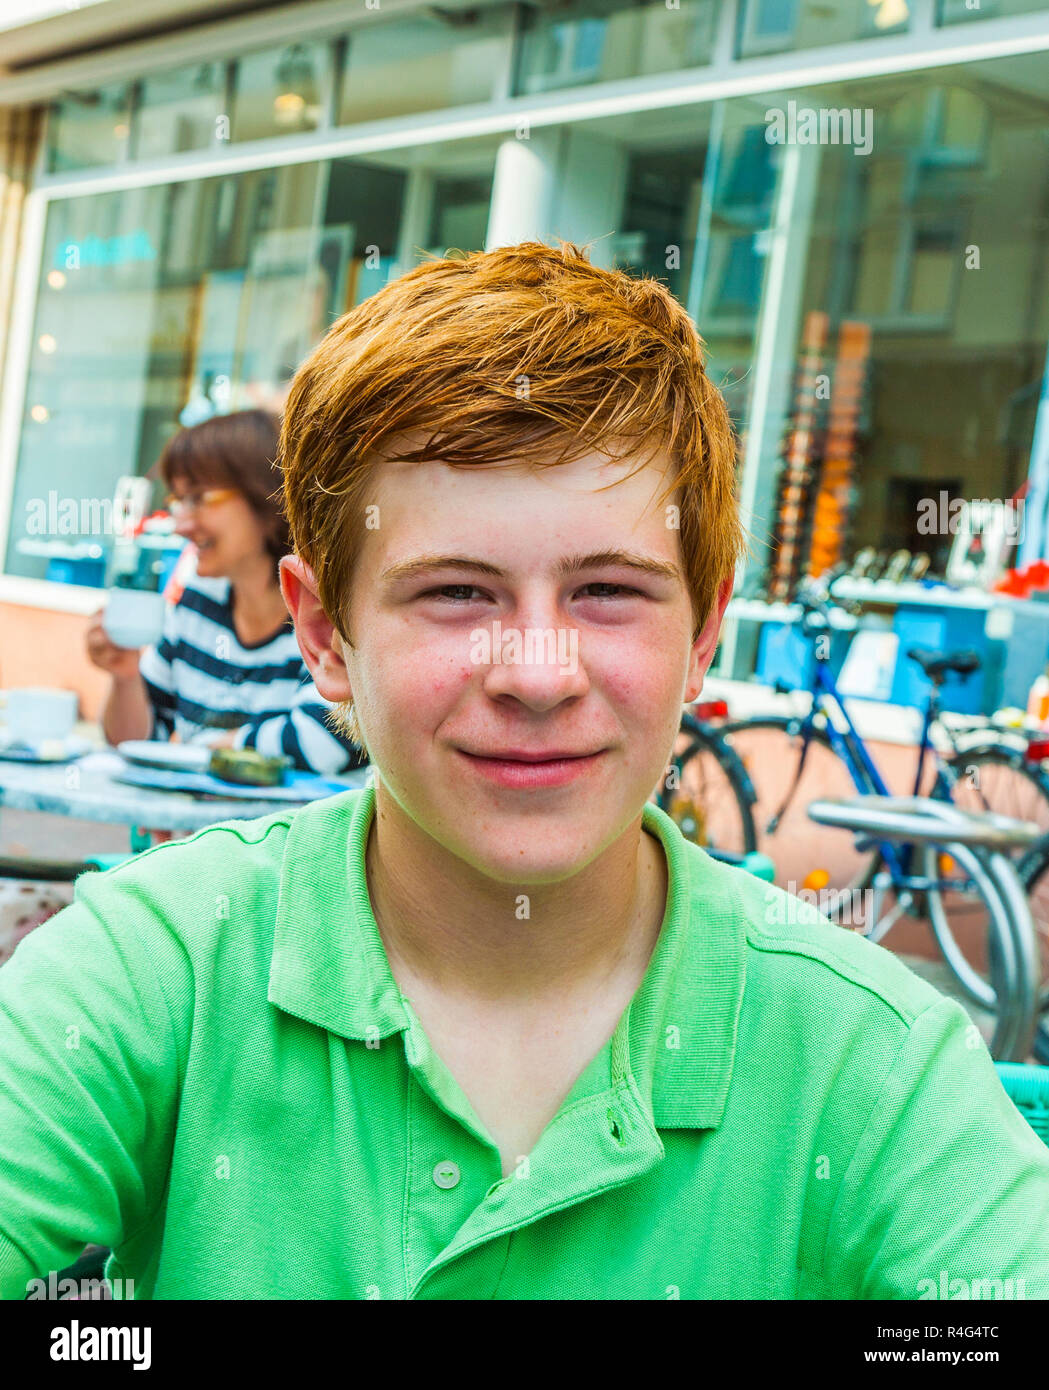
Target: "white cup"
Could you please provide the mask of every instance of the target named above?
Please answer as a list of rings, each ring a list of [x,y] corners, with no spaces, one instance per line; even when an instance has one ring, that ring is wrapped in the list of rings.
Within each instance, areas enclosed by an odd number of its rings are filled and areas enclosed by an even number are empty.
[[[32,743],[47,739],[64,739],[72,732],[78,713],[78,694],[74,691],[50,688],[18,688],[7,691],[5,704],[7,729],[12,740]]]
[[[102,621],[104,630],[113,642],[120,647],[135,649],[158,642],[162,634],[166,601],[162,593],[121,588],[113,588],[110,593]]]

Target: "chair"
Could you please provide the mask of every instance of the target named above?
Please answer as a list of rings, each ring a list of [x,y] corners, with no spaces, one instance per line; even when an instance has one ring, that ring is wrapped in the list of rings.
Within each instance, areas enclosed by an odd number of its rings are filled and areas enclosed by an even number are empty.
[[[105,871],[135,856],[130,853],[115,853],[91,855],[82,860],[72,861],[53,860],[24,857],[0,856],[0,878],[45,882],[72,882],[84,872],[93,871]]]
[[[1038,1136],[1049,1146],[1049,1068],[1018,1063],[996,1062],[995,1065],[1007,1094]]]

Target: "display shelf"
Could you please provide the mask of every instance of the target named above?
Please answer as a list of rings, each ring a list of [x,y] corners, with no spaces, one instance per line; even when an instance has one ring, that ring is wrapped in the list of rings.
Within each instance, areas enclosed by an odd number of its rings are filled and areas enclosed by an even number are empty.
[[[726,614],[739,619],[761,622],[770,622],[791,624],[799,621],[802,615],[800,606],[792,603],[770,602],[758,599],[732,598],[727,607]],[[839,608],[831,608],[828,618],[832,627],[845,631],[854,630],[858,624],[855,617]]]
[[[1021,599],[1006,594],[992,593],[977,589],[955,589],[948,586],[926,587],[919,583],[891,583],[850,578],[844,575],[834,583],[834,597],[879,606],[922,605],[933,607],[953,607],[988,610],[1000,606],[1021,610],[1043,612],[1049,603],[1049,593],[1045,600]],[[733,597],[728,606],[728,612],[739,618],[761,621],[792,622],[800,618],[801,611],[798,605],[753,598]]]
[[[843,576],[833,585],[835,597],[883,605],[924,605],[936,607],[955,607],[987,610],[1002,605],[1014,608],[1043,611],[1047,602],[1043,600],[1018,599],[1008,594],[992,593],[976,588],[957,589],[946,585],[928,586],[915,582],[888,583],[884,581],[856,579]]]
[[[66,559],[73,560],[102,558],[104,553],[101,545],[96,542],[68,542],[56,540],[21,538],[16,543],[15,547],[18,553],[29,556],[53,559]]]

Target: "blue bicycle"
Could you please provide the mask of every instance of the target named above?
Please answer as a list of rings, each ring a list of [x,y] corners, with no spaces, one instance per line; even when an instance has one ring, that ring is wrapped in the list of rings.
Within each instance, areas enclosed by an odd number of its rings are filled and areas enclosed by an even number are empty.
[[[790,891],[815,890],[821,912],[879,941],[902,918],[927,919],[943,956],[965,993],[984,1009],[995,1009],[992,914],[976,868],[944,845],[923,845],[818,834],[806,812],[816,799],[893,794],[847,710],[831,671],[829,635],[833,609],[833,572],[819,581],[807,581],[796,596],[802,634],[810,640],[812,655],[808,708],[801,714],[758,716],[725,724],[720,730],[743,760],[753,788],[757,849],[775,861],[778,883]],[[981,664],[973,651],[938,652],[912,647],[906,655],[919,664],[930,681],[911,793],[953,802],[967,811],[987,811],[1049,827],[1049,780],[1039,763],[1027,759],[1021,742],[984,722],[961,733],[941,721],[941,689],[948,676],[967,679]],[[1049,942],[1041,941],[1042,968],[1049,977]],[[931,737],[936,726],[948,751],[941,752]]]

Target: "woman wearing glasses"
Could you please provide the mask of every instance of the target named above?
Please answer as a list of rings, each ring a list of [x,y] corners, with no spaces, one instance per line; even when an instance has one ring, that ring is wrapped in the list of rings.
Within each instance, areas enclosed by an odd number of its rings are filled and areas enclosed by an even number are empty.
[[[328,708],[309,676],[278,583],[278,559],[290,550],[289,528],[279,508],[279,474],[275,466],[279,435],[277,418],[261,409],[216,416],[177,433],[166,446],[156,467],[170,493],[167,503],[176,521],[176,530],[195,550],[195,568],[176,603],[168,605],[161,641],[140,651],[117,647],[105,633],[99,612],[87,632],[88,658],[113,678],[101,721],[108,742],[169,737],[253,748],[266,755],[287,754],[299,768],[330,776],[362,765],[368,760],[362,750],[326,725]]]

